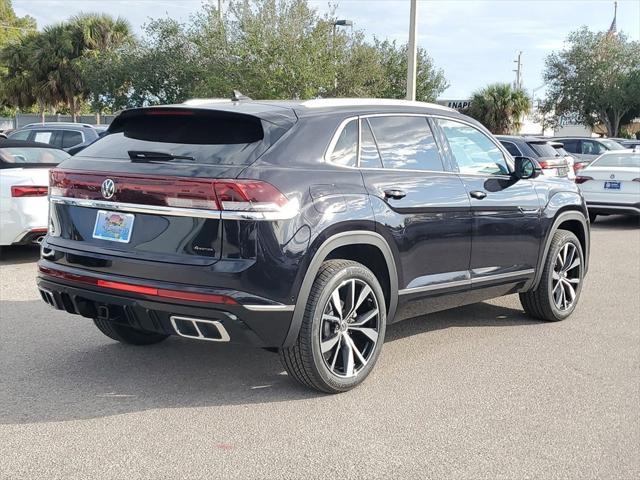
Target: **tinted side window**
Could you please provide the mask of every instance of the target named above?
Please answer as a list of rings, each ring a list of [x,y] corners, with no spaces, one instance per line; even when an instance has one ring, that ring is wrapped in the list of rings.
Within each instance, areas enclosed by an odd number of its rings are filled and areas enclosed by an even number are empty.
[[[426,118],[419,116],[390,116],[386,117],[373,117],[369,119],[382,159],[385,168],[442,171],[444,170],[437,146]]]
[[[595,155],[599,155],[603,153],[608,150],[604,146],[597,142],[589,140],[582,140],[582,153],[585,154]]]
[[[361,122],[361,141],[360,162],[360,166],[364,168],[382,168],[382,163],[378,149],[369,124],[368,119],[363,119]]]
[[[438,119],[438,122],[445,134],[457,163],[460,173],[467,174],[502,175],[509,175],[509,169],[503,154],[490,138],[479,130],[471,126],[454,121]]]
[[[69,148],[79,144],[83,142],[83,138],[81,133],[77,131],[69,130],[65,130],[63,133],[62,148]]]
[[[515,144],[510,142],[505,141],[501,141],[501,143],[507,150],[512,156],[522,156],[521,152],[519,150]]]
[[[61,148],[62,144],[62,131],[56,130],[35,130],[30,140],[35,142],[42,143],[46,143],[58,148]]]
[[[342,130],[335,145],[330,158],[331,162],[339,165],[356,167],[357,158],[358,136],[358,127],[357,120],[351,120]]]
[[[574,153],[580,153],[578,150],[579,143],[578,140],[572,140],[566,139],[568,140],[560,140],[560,142],[564,144],[564,148],[567,152]]]
[[[10,138],[14,140],[27,140],[29,136],[30,132],[29,130],[22,130],[24,131],[20,131],[10,134],[9,137]]]

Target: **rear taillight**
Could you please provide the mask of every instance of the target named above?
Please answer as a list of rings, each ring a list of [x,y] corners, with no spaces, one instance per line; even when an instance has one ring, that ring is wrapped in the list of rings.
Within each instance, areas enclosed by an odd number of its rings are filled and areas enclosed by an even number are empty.
[[[575,162],[573,166],[574,172],[576,172],[585,167],[587,164],[583,162]]]
[[[11,197],[35,197],[46,196],[48,193],[48,186],[36,186],[20,185],[16,185],[11,187]]]
[[[580,184],[582,184],[590,180],[593,180],[593,178],[588,176],[576,176],[575,181],[575,183]]]
[[[63,171],[55,169],[50,172],[51,195],[92,200],[103,200],[140,205],[156,205],[180,208],[215,210],[226,212],[238,212],[240,216],[250,213],[249,217],[259,219],[268,219],[291,218],[297,211],[297,202],[292,202],[273,185],[259,180],[238,179],[209,179],[130,174],[121,176],[103,173]],[[105,198],[101,190],[102,184],[106,179],[112,179],[115,185],[115,191],[111,197]]]

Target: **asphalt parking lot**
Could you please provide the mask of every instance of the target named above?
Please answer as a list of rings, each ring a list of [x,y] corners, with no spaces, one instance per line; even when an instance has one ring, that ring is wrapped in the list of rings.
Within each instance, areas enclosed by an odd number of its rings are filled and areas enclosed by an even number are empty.
[[[0,479],[139,478],[451,478],[455,479],[576,478],[637,479],[640,475],[640,229],[636,218],[610,217],[599,219],[592,229],[591,267],[577,312],[563,323],[540,323],[526,318],[514,296],[391,325],[380,361],[369,379],[358,389],[335,397],[311,393],[288,380],[275,354],[231,345],[212,345],[175,338],[147,348],[122,346],[102,335],[88,320],[52,310],[41,301],[34,283],[37,249],[13,248],[4,250],[1,264],[0,345]]]

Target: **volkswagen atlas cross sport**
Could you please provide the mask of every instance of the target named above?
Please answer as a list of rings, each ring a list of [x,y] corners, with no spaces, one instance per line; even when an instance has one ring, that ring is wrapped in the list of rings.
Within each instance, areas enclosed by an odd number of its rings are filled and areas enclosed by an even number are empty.
[[[538,163],[527,157],[513,158],[481,124],[447,107],[407,101],[326,99],[306,101],[216,101],[133,109],[122,112],[111,124],[108,134],[52,170],[50,180],[50,229],[42,244],[38,283],[43,300],[55,308],[87,317],[108,337],[127,344],[150,345],[174,335],[210,342],[241,342],[277,351],[289,375],[306,386],[325,392],[343,392],[366,379],[381,353],[387,325],[403,319],[518,292],[525,312],[547,322],[565,319],[576,309],[588,263],[589,227],[585,203],[576,185],[565,179],[540,176]]]

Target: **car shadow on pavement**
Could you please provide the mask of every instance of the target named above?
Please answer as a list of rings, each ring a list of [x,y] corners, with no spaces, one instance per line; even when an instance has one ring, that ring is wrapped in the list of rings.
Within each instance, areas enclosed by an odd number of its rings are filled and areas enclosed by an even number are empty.
[[[4,246],[0,248],[0,265],[5,265],[29,263],[37,261],[39,259],[40,253],[39,246],[35,245],[12,245],[10,246]]]
[[[593,230],[627,230],[638,229],[640,226],[640,216],[624,215],[610,215],[608,216],[598,216],[595,222],[590,225]]]
[[[87,319],[66,316],[65,312],[52,312],[51,317],[33,316],[34,327],[27,327],[9,323],[6,312],[40,312],[39,302],[3,302],[0,362],[3,371],[0,381],[0,424],[16,424],[96,418],[154,409],[204,407],[311,399],[322,395],[299,386],[286,375],[277,355],[264,350],[240,345],[191,341],[173,337],[157,345],[142,347],[122,345],[103,337]],[[522,325],[533,322],[520,311],[484,303],[401,322],[388,326],[387,342],[399,341],[408,336],[451,327]],[[29,316],[19,322],[28,322]]]

